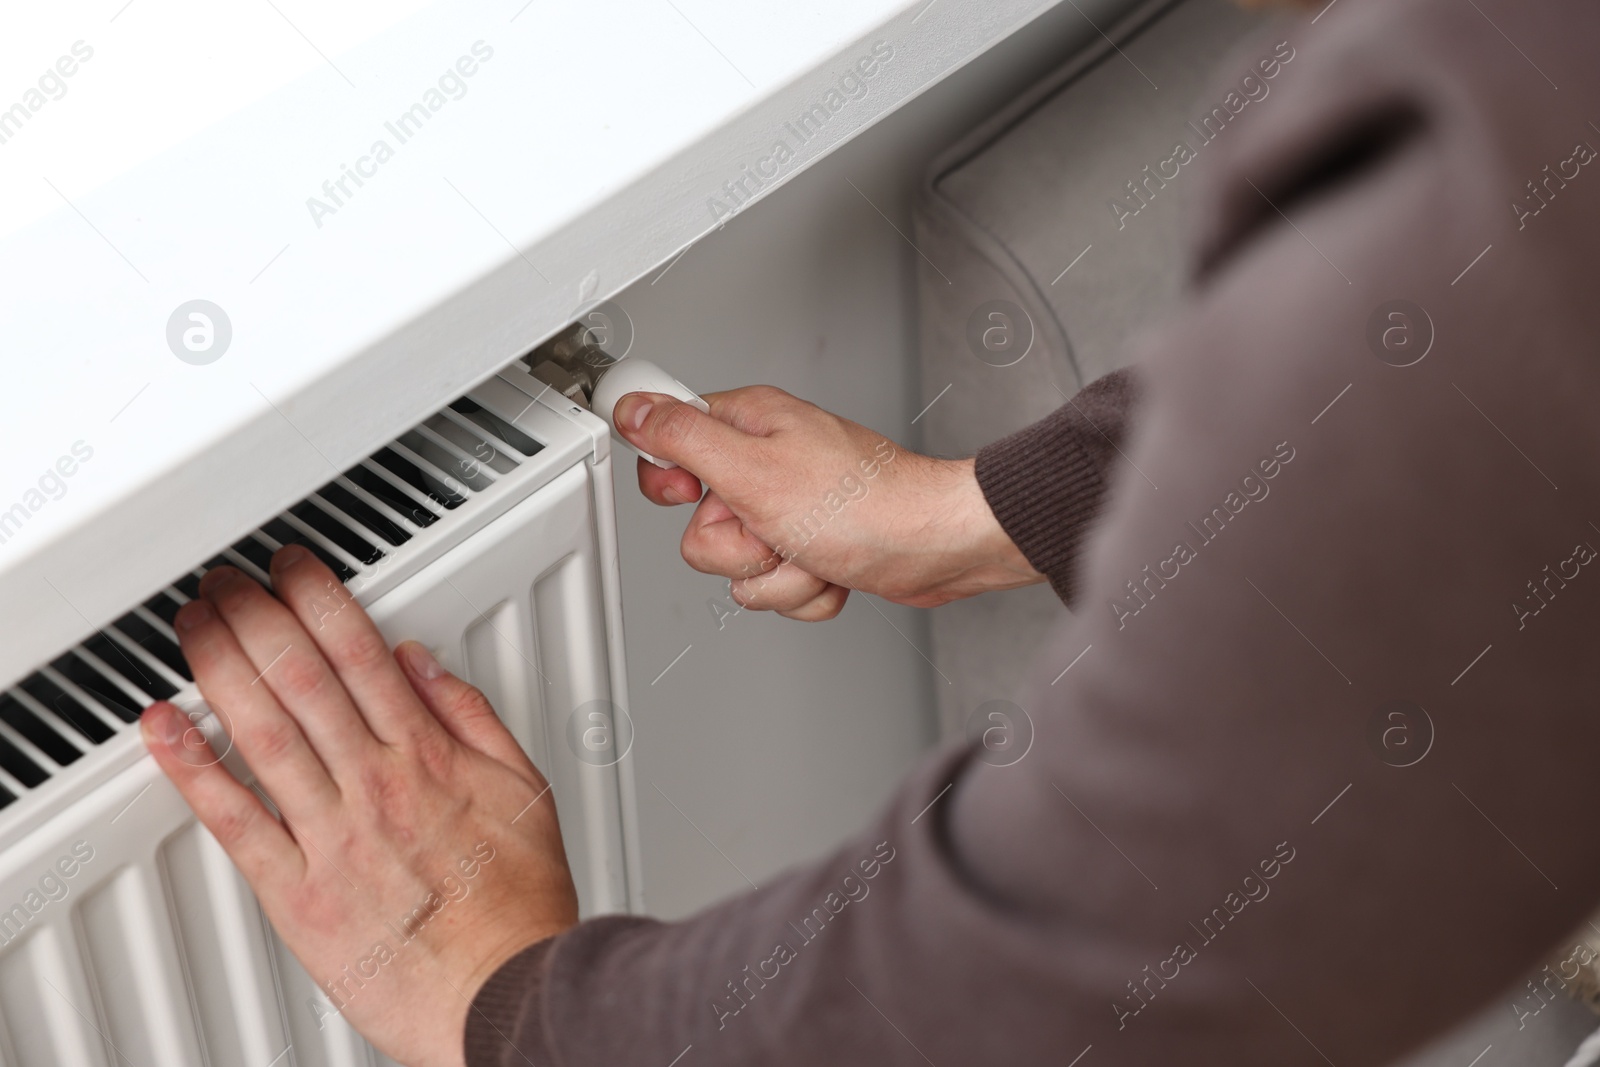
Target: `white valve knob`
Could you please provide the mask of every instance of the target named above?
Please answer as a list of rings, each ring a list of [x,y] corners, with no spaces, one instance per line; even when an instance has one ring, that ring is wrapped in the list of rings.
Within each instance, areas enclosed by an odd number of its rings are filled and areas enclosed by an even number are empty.
[[[618,432],[615,417],[615,407],[622,397],[633,392],[648,392],[668,395],[693,405],[709,415],[708,403],[656,364],[629,357],[606,368],[593,388],[590,408],[610,426],[614,438],[649,462],[666,470],[679,466],[675,462],[654,457],[635,447]]]

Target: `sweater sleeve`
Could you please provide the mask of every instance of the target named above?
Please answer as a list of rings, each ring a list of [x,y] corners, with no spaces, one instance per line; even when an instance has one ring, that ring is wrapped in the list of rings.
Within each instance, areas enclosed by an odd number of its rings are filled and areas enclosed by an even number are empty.
[[[554,939],[547,939],[525,949],[499,967],[479,990],[473,999],[466,1019],[464,1040],[465,1060],[468,1067],[507,1067],[514,1063],[549,1063],[549,1052],[544,1043],[542,1025],[537,1009],[542,1000],[545,968]]]
[[[1207,227],[1188,304],[1140,346],[1140,429],[1125,448],[1142,477],[1121,477],[1071,571],[1082,607],[1044,645],[1022,721],[1030,745],[946,747],[913,769],[877,818],[831,853],[679,922],[608,918],[586,922],[508,964],[477,997],[495,1040],[472,1047],[470,1066],[669,1067],[1078,1063],[1082,1067],[1169,1063],[1386,1064],[1487,1003],[1581,923],[1600,896],[1600,836],[1581,814],[1592,809],[1600,682],[1600,550],[1600,423],[1587,414],[1600,393],[1600,306],[1591,293],[1600,234],[1600,174],[1584,102],[1600,98],[1600,8],[1581,0],[1522,6],[1511,0],[1345,0],[1274,47],[1270,92],[1221,90],[1184,166]],[[984,485],[1036,553],[1021,493]]]
[[[1137,394],[1137,380],[1133,369],[1123,368],[1097,379],[1049,417],[979,450],[975,469],[982,492],[1002,527],[1035,569],[1046,576],[1062,601],[1070,604],[1074,598],[1073,574],[1085,536],[1101,509],[1107,493],[1110,468],[1126,443]]]

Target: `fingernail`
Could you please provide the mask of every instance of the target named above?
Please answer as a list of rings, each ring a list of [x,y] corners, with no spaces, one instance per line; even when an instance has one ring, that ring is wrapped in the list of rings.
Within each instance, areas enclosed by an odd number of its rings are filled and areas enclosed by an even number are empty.
[[[408,666],[412,672],[422,679],[431,681],[443,676],[446,672],[442,666],[426,647],[417,642],[409,642],[403,647]]]
[[[310,559],[312,554],[305,548],[299,545],[288,545],[278,551],[275,556],[273,562],[281,569],[291,568]]]
[[[654,405],[652,401],[645,399],[644,394],[630,394],[619,401],[620,420],[626,428],[632,431],[639,431]]]
[[[141,718],[141,723],[148,735],[172,751],[177,751],[187,724],[178,714],[174,707],[163,702],[151,706]]]
[[[198,589],[201,595],[205,595],[231,582],[236,573],[232,567],[218,567],[207,571],[202,577]]]
[[[663,498],[670,504],[682,504],[688,502],[676,488],[670,486],[663,489],[662,494]]]
[[[183,739],[191,724],[172,707],[167,707],[160,716],[159,729],[161,739],[169,748],[175,751],[181,751]]]
[[[174,628],[180,632],[187,632],[202,624],[214,618],[214,612],[210,604],[203,600],[193,600],[182,606],[177,613],[174,620]]]

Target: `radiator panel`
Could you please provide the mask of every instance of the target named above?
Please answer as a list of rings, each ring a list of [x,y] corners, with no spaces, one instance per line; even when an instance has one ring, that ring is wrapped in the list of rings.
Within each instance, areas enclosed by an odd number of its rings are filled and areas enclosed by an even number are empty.
[[[147,756],[134,728],[72,678],[54,669],[45,675],[60,691],[34,686],[56,709],[19,685],[2,736],[36,763],[49,755],[12,724],[82,709],[113,733],[98,744],[77,732],[70,766],[50,760],[48,780],[32,785],[5,773],[0,785],[18,798],[0,817],[0,1066],[207,1064],[229,1067],[382,1067],[389,1064],[346,1024],[271,929],[243,879]],[[638,908],[638,878],[630,876],[632,790],[627,763],[567,743],[567,719],[580,704],[624,705],[608,469],[597,421],[557,397],[554,406],[538,400],[543,387],[514,372],[473,392],[482,408],[438,416],[408,438],[412,456],[436,464],[467,455],[461,425],[487,427],[500,439],[524,432],[539,442],[536,458],[479,456],[454,508],[438,502],[439,479],[413,484],[403,464],[349,482],[348,496],[330,491],[326,514],[290,511],[262,530],[312,530],[323,553],[346,564],[350,586],[391,641],[415,638],[489,695],[509,728],[550,780],[584,916]],[[159,639],[169,605],[155,603],[110,637],[148,678],[166,681],[180,706],[203,708],[187,679],[165,660]],[[328,513],[347,518],[368,500],[391,504],[363,527],[374,542],[405,533],[400,546],[383,540],[381,559],[367,555],[356,540],[326,536]],[[249,566],[255,549],[242,543],[218,559]],[[409,500],[433,517],[407,522],[398,505]],[[238,773],[247,773],[233,751],[223,761]]]

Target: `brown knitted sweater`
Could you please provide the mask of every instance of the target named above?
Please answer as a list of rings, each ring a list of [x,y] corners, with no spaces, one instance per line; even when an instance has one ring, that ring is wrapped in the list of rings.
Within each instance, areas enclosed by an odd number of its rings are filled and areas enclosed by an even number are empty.
[[[1009,767],[953,745],[914,770],[873,825],[832,854],[682,921],[592,919],[512,960],[479,992],[467,1025],[468,1064],[575,1067],[1040,1064],[1381,1064],[1461,1019],[1536,963],[1600,901],[1600,837],[1586,819],[1600,737],[1600,579],[1588,571],[1600,541],[1599,303],[1593,295],[1600,227],[1599,7],[1588,0],[1342,0],[1290,32],[1295,68],[1193,163],[1200,227],[1189,303],[1139,348],[1139,425],[1124,442],[1115,382],[979,457],[989,502],[1021,548],[1081,609],[1048,643],[1034,678],[1032,749]]]

